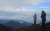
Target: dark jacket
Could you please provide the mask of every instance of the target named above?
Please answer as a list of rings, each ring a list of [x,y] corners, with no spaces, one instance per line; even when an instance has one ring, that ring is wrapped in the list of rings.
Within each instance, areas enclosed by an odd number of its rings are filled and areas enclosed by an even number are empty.
[[[42,20],[45,20],[46,22],[46,14],[43,10],[41,16]]]
[[[46,13],[43,11],[42,10],[41,18],[46,18]]]

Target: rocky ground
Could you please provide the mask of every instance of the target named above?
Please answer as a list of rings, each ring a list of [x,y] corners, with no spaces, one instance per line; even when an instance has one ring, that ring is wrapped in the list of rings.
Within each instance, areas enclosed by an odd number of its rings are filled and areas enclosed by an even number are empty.
[[[45,31],[50,31],[50,23],[49,23],[47,24],[46,25],[46,29],[44,30],[42,28],[42,26],[37,24],[38,25],[33,25],[25,27],[20,28],[18,29],[14,29],[10,27],[7,27],[1,24],[0,25],[0,31]]]

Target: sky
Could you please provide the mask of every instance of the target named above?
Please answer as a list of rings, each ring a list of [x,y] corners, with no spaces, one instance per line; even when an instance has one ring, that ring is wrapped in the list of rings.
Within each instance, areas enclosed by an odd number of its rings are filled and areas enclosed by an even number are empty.
[[[29,22],[31,22],[32,24],[33,20],[33,16],[35,12],[37,14],[37,18],[38,22],[41,21],[40,14],[41,16],[41,11],[44,10],[47,14],[47,21],[49,21],[50,19],[50,0],[0,0],[0,19],[10,19],[23,20]]]

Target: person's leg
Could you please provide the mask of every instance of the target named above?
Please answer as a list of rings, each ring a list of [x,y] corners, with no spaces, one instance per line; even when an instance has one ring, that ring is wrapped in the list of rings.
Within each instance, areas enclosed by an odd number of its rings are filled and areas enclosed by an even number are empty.
[[[34,21],[34,26],[35,24],[35,19]]]
[[[43,23],[43,29],[45,29],[45,20]]]
[[[45,20],[43,18],[42,24],[42,28],[45,29]]]
[[[36,24],[36,19],[35,21],[35,26]]]
[[[42,22],[42,30],[43,28],[43,20]]]
[[[34,20],[34,25],[36,25],[36,20]]]
[[[46,18],[44,18],[44,29],[46,29],[46,24],[45,26]]]

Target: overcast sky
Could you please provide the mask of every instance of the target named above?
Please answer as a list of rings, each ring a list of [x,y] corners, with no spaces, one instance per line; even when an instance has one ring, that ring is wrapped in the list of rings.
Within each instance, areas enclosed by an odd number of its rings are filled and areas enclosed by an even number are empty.
[[[41,20],[40,15],[41,15],[41,11],[44,10],[47,14],[47,20],[50,20],[50,0],[0,0],[0,19],[12,19],[23,20],[29,22],[33,22],[33,17],[31,16],[35,14],[33,13],[37,13],[37,20]]]

